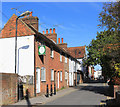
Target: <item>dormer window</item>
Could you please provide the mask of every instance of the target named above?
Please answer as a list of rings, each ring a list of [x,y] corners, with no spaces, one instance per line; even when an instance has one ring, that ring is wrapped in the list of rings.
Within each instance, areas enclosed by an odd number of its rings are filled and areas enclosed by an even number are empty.
[[[80,50],[78,54],[79,54],[80,56],[81,52]]]

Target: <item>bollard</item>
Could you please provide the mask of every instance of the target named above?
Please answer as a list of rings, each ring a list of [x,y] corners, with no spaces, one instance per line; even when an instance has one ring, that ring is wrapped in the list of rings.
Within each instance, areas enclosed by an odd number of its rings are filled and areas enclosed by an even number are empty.
[[[49,92],[48,83],[47,85],[46,96],[47,97],[49,97]]]
[[[54,95],[56,95],[56,84],[54,82]]]
[[[51,86],[51,93],[50,95],[51,97],[53,92],[52,87],[52,83]]]

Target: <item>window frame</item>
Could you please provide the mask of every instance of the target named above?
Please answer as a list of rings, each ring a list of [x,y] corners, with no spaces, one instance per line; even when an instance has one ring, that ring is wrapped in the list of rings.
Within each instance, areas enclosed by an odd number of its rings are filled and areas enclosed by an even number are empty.
[[[69,79],[68,78],[68,73],[69,72],[65,71],[65,80]]]
[[[50,57],[53,58],[54,58],[54,52],[53,48],[50,48]]]
[[[65,63],[67,63],[67,55],[65,55]]]
[[[62,54],[60,52],[60,62],[62,62]]]
[[[54,81],[54,69],[51,69],[51,81]]]
[[[62,83],[62,71],[60,71],[60,80]]]
[[[41,80],[42,82],[46,81],[46,71],[45,67],[42,67],[41,70]],[[45,77],[42,77],[43,76]]]

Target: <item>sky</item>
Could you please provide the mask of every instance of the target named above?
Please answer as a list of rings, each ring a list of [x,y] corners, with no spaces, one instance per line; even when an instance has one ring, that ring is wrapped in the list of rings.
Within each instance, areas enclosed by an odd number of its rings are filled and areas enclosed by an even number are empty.
[[[2,2],[2,27],[1,25],[2,29],[12,15],[15,14],[19,15],[23,12],[28,11],[26,10],[31,11],[33,12],[33,16],[37,16],[39,19],[39,32],[46,31],[46,29],[55,28],[56,28],[57,37],[59,38],[63,38],[65,43],[67,43],[69,48],[70,47],[82,46],[86,45],[87,46],[90,44],[91,40],[96,38],[97,31],[98,31],[102,30],[98,28],[99,21],[98,16],[99,18],[99,14],[102,10],[103,2]],[[17,11],[14,9],[10,9],[12,8],[16,8],[17,10]],[[98,69],[99,67],[95,68]]]

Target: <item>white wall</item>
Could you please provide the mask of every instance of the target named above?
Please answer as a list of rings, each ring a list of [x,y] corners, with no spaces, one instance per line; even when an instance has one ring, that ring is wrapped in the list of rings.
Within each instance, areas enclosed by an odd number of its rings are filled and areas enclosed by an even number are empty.
[[[83,64],[83,63],[82,59],[76,59],[80,62],[80,66],[79,71],[80,69],[83,73],[84,68],[82,64]]]
[[[17,72],[18,74],[23,76],[24,75],[34,75],[34,35],[30,35],[32,36],[28,36],[18,37],[17,46]],[[9,38],[1,38],[0,41],[0,51],[1,49],[0,56],[0,72],[5,73],[15,73],[15,38],[13,37]]]
[[[90,79],[92,75],[92,74],[91,70],[92,66],[89,66],[89,72],[88,70],[89,74],[88,76],[89,76]]]
[[[73,76],[74,72],[74,61],[71,60],[71,58],[69,58],[69,86],[73,86],[74,80],[74,74]]]
[[[94,77],[96,78],[100,78],[98,77],[102,76],[102,71],[97,71],[95,72],[94,73]]]

